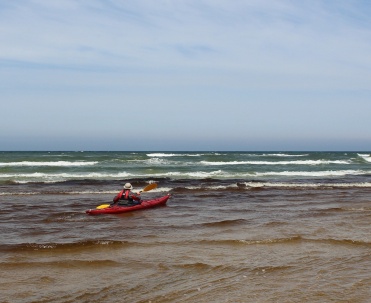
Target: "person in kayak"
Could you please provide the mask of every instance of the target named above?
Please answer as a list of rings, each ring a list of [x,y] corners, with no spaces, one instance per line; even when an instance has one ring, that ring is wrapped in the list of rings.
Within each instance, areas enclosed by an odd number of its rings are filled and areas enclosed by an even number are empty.
[[[113,199],[113,204],[124,205],[128,205],[128,206],[141,204],[140,192],[136,192],[138,193],[136,195],[131,192],[133,188],[133,187],[130,183],[126,183],[123,188],[123,190],[118,193]]]

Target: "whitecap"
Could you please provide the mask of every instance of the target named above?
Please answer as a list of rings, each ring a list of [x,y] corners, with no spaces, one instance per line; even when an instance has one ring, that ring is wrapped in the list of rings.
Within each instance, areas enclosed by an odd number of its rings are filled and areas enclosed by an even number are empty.
[[[214,161],[216,162],[208,161],[201,161],[199,162],[203,165],[216,165],[214,166],[221,165],[312,165],[333,164],[350,164],[350,162],[346,160],[294,160],[292,161]]]
[[[46,162],[30,161],[22,161],[20,162],[2,162],[0,163],[0,167],[13,167],[18,166],[16,167],[23,166],[31,166],[29,167],[36,166],[48,166],[59,167],[78,166],[92,166],[98,163],[97,161],[92,161],[88,162],[80,161],[73,162],[69,161],[50,161]]]
[[[367,162],[371,162],[371,154],[358,154],[358,156],[367,161]]]

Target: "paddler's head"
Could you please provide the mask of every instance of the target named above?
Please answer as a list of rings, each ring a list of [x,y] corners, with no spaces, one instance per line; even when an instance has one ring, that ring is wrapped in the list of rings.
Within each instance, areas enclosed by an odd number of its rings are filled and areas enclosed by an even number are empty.
[[[130,183],[126,183],[123,188],[126,189],[132,190],[133,188],[131,184]]]

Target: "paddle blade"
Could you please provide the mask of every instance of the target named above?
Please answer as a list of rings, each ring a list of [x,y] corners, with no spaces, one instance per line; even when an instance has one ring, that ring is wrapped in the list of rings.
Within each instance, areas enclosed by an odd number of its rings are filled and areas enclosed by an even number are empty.
[[[111,205],[109,204],[103,204],[101,205],[96,207],[96,209],[102,209],[107,208]]]
[[[154,189],[157,188],[157,183],[153,183],[148,185],[141,191],[144,192],[149,191]]]

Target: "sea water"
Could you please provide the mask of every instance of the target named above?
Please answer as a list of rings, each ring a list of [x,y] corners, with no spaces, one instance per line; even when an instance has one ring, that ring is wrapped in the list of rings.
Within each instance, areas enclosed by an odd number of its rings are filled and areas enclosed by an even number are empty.
[[[0,152],[0,302],[296,302],[368,302],[371,295],[371,158],[369,153],[343,152]],[[126,182],[131,182],[137,191],[154,182],[158,184],[157,189],[141,194],[144,200],[171,193],[167,206],[118,215],[87,216],[85,210],[110,202]]]

